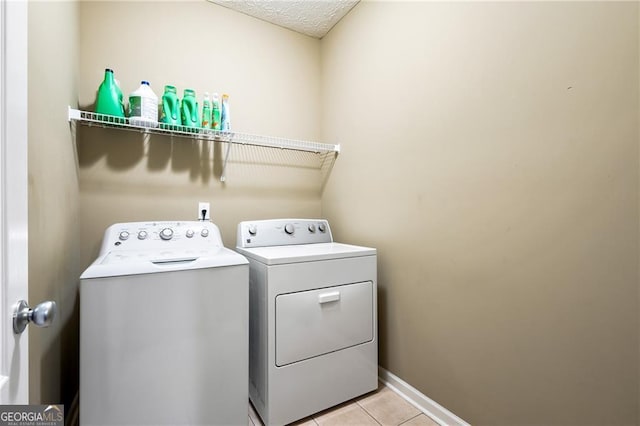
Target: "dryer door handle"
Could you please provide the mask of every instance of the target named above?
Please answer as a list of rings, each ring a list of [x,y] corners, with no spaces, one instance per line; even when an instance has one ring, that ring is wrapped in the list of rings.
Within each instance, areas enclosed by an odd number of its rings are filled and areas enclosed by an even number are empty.
[[[318,303],[321,304],[340,300],[340,292],[338,291],[334,291],[332,292],[331,292],[319,294],[318,299]]]

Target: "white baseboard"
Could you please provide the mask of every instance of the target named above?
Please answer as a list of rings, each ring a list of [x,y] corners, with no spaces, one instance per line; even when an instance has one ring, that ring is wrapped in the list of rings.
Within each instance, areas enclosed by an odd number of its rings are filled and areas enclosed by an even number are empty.
[[[425,395],[392,373],[379,366],[378,369],[379,380],[406,400],[442,426],[469,426],[469,424],[459,417],[447,409]]]

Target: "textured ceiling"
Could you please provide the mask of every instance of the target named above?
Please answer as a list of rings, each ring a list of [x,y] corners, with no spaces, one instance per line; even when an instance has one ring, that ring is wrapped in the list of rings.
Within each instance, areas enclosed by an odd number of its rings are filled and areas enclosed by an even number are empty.
[[[321,38],[357,4],[359,0],[207,0],[209,1],[271,23],[317,38]]]

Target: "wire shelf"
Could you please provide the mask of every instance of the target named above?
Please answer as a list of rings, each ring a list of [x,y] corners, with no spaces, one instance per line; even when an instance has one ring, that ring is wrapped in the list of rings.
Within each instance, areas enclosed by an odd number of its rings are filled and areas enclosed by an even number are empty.
[[[156,134],[174,136],[204,140],[212,140],[230,143],[268,147],[318,153],[333,153],[337,155],[340,151],[340,145],[327,144],[303,140],[298,140],[230,131],[229,132],[160,123],[152,125],[132,123],[126,118],[73,109],[69,107],[69,121],[76,121],[83,124],[134,131]]]
[[[327,144],[311,141],[290,139],[230,131],[229,132],[160,123],[131,122],[129,118],[119,117],[74,109],[69,106],[68,113],[68,121],[85,125],[133,131],[149,134],[154,134],[201,140],[224,142],[228,144],[223,164],[220,180],[224,182],[226,178],[226,167],[231,149],[234,144],[250,146],[255,146],[280,149],[315,153],[321,155],[320,166],[323,171],[323,186],[336,158],[340,152],[340,145]]]

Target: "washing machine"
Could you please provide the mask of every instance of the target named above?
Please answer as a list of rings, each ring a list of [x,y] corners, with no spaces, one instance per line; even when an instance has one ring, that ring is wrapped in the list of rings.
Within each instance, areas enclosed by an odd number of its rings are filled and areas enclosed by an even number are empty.
[[[287,424],[366,393],[377,389],[377,249],[334,242],[328,221],[305,219],[278,219],[242,222],[238,225],[236,250],[247,258],[250,264],[249,377],[249,398],[266,425]]]
[[[122,222],[106,229],[99,255],[80,278],[80,425],[247,425],[248,415],[248,262],[242,255],[223,247],[219,229],[210,222]]]

